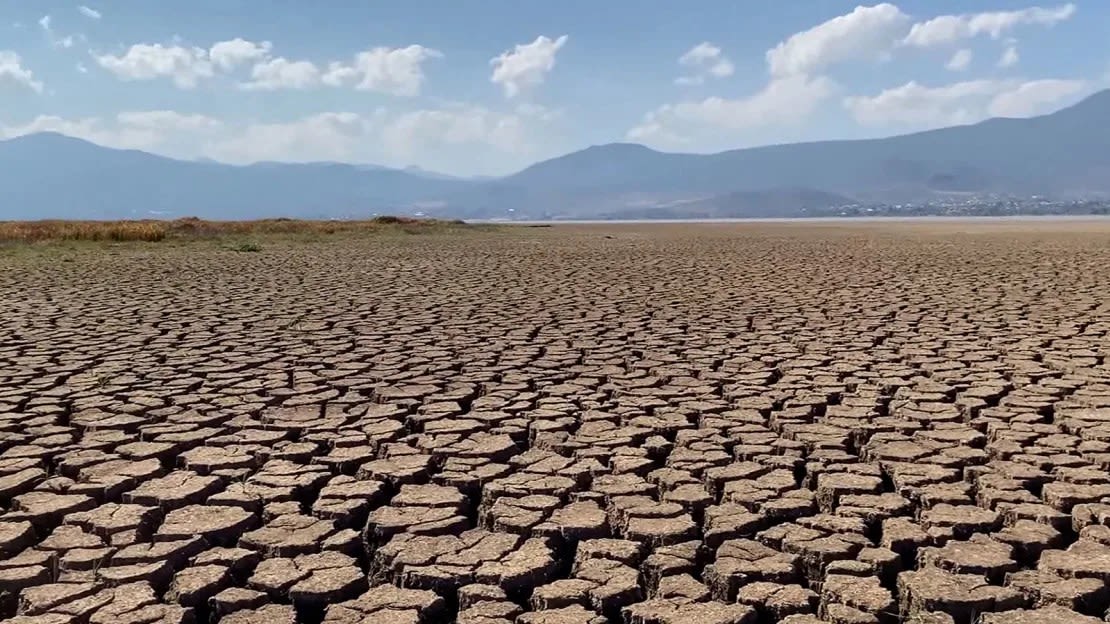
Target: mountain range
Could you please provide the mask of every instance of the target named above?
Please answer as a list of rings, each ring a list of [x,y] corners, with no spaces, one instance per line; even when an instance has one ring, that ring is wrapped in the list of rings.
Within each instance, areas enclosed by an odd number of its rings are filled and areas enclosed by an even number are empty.
[[[333,163],[226,165],[207,160],[181,161],[139,151],[110,149],[59,134],[41,133],[0,141],[0,219],[98,219],[198,217],[214,219],[245,219],[266,217],[355,218],[381,214],[417,214],[458,218],[515,219],[790,217],[858,203],[925,201],[955,194],[1041,195],[1060,198],[1110,195],[1110,89],[1052,114],[1023,119],[997,118],[977,123],[878,139],[829,141],[766,146],[709,154],[665,153],[637,144],[619,143],[595,146],[538,163],[502,178],[463,179],[422,170]]]

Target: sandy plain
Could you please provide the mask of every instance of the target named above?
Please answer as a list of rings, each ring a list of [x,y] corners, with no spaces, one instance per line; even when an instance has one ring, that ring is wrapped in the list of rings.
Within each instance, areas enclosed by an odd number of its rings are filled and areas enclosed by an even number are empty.
[[[978,222],[554,226],[306,243],[264,242],[254,254],[201,245],[117,245],[0,254],[0,618],[24,624],[197,622],[256,623],[662,624],[1091,623],[1110,617],[1110,222]]]

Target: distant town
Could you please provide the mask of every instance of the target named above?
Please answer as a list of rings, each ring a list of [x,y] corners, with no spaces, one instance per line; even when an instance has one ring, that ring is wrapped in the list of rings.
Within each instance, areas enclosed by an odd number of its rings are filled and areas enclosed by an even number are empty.
[[[589,220],[608,221],[641,220],[687,221],[743,219],[778,219],[888,217],[991,217],[1014,216],[1091,216],[1110,215],[1110,198],[1090,197],[1061,199],[1042,196],[1023,197],[997,194],[965,194],[936,197],[913,201],[852,201],[842,196],[818,192],[796,194],[773,192],[764,194],[754,193],[737,193],[701,200],[678,201],[648,206],[628,206],[592,214],[590,209],[571,204],[558,212],[540,209],[510,211],[505,217],[488,219],[494,221],[544,220],[549,221],[570,221]]]
[[[804,210],[808,216],[818,217],[907,216],[1010,216],[1033,215],[1055,216],[1110,215],[1110,198],[1093,199],[1089,198],[1062,200],[1035,196],[1023,198],[1004,196],[978,196],[951,198],[914,202],[854,204]]]

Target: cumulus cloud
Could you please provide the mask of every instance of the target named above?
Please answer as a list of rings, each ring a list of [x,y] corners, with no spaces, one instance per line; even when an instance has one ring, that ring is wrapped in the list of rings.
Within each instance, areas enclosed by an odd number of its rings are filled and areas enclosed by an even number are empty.
[[[569,36],[563,35],[554,40],[542,35],[529,44],[517,44],[512,51],[506,51],[490,60],[490,64],[494,67],[490,81],[501,85],[506,96],[510,98],[517,96],[524,90],[542,84],[548,73],[552,71],[556,63],[556,54],[567,42]]]
[[[1051,26],[1071,18],[1077,9],[1070,3],[1048,8],[1033,6],[1019,10],[943,15],[914,23],[911,17],[891,2],[860,7],[787,37],[764,54],[771,80],[757,93],[736,99],[718,97],[667,104],[647,113],[640,123],[627,132],[627,138],[663,147],[701,145],[730,139],[734,144],[758,136],[777,142],[812,115],[838,89],[825,70],[845,62],[886,60],[901,49],[932,47],[963,42],[980,35],[1000,39],[1021,25]],[[1083,81],[1034,81],[970,80],[932,88],[912,81],[874,95],[855,95],[843,98],[843,105],[860,124],[926,127],[972,122],[1007,112],[1037,114],[1090,87]],[[721,53],[714,45],[705,43],[692,49],[681,61],[686,66],[713,62]],[[944,66],[951,71],[968,70],[975,54],[965,45],[951,54]],[[1008,38],[998,67],[1012,67],[1019,61],[1015,40]],[[700,84],[706,79],[696,74],[678,79],[679,84]]]
[[[118,123],[127,127],[170,130],[209,131],[215,131],[224,128],[225,124],[220,120],[201,114],[185,114],[170,110],[153,110],[149,111],[123,112],[115,116]]]
[[[904,34],[911,19],[896,6],[888,2],[872,6],[858,6],[850,13],[836,17],[805,31],[796,33],[766,52],[766,58],[772,75],[779,76],[814,73],[833,64],[849,60],[881,58]]]
[[[714,97],[668,104],[646,114],[640,123],[626,133],[627,139],[663,147],[688,145],[698,141],[720,142],[732,135],[734,140],[755,134],[770,137],[769,131],[798,126],[813,114],[837,89],[835,83],[821,72],[832,65],[853,60],[875,60],[884,58],[908,30],[911,19],[894,4],[884,3],[871,6],[858,6],[854,10],[792,35],[765,53],[770,79],[760,91],[745,97],[735,98]],[[720,50],[707,43],[696,47],[684,56],[685,64],[713,64],[720,56]],[[730,62],[721,72],[732,73]]]
[[[0,125],[0,138],[6,139],[43,132],[55,132],[87,140],[110,147],[125,148],[143,147],[142,142],[125,141],[119,133],[105,131],[102,121],[97,118],[68,119],[56,116],[46,115],[39,115],[27,123],[12,125]]]
[[[323,76],[323,83],[332,86],[352,86],[357,90],[383,93],[401,96],[414,96],[420,93],[425,77],[423,70],[423,63],[430,59],[443,57],[439,51],[416,44],[401,48],[378,47],[357,54],[351,63],[332,62]]]
[[[0,119],[0,139],[47,131],[57,132],[114,148],[143,150],[183,159],[208,158],[234,164],[247,164],[260,161],[331,161],[379,164],[398,168],[416,164],[424,168],[464,174],[502,174],[519,168],[523,155],[530,160],[559,153],[569,148],[558,135],[547,131],[558,120],[560,112],[529,104],[502,111],[461,103],[447,103],[435,108],[401,111],[379,108],[364,112],[342,111],[321,112],[291,119],[231,122],[199,114],[165,110],[131,111],[108,117],[67,118],[42,115],[22,124],[6,125]]]
[[[148,80],[170,77],[179,88],[193,89],[202,81],[220,73],[229,74],[245,66],[250,66],[249,78],[239,84],[241,89],[269,91],[284,89],[303,90],[322,86],[349,87],[358,90],[409,96],[418,95],[425,80],[422,65],[425,61],[442,56],[438,51],[419,45],[412,45],[402,48],[375,48],[356,54],[350,62],[332,62],[324,68],[310,60],[291,60],[282,56],[273,56],[273,44],[267,40],[259,42],[237,38],[215,43],[209,48],[156,44],[135,44],[121,54],[92,54],[97,63],[123,80]]]
[[[498,112],[478,106],[463,105],[438,109],[410,111],[392,120],[383,130],[383,141],[393,152],[410,157],[418,153],[450,146],[477,145],[488,145],[506,153],[528,153],[532,147],[526,139],[527,123],[525,114]]]
[[[708,42],[702,42],[692,48],[681,56],[678,63],[694,73],[676,78],[676,83],[682,85],[695,85],[702,84],[708,77],[717,78],[724,78],[732,75],[735,68],[731,61],[723,55],[720,48]]]
[[[123,112],[113,117],[90,117],[70,119],[43,115],[21,125],[0,125],[0,139],[42,132],[57,132],[117,149],[140,149],[180,158],[211,157],[225,162],[242,164],[264,160],[342,160],[356,156],[356,151],[375,122],[374,116],[363,116],[348,112],[330,112],[317,114],[287,122],[231,124],[204,115],[165,110]]]
[[[991,101],[988,110],[989,115],[997,117],[1027,117],[1045,113],[1067,101],[1085,93],[1093,86],[1086,80],[1045,79],[1025,82],[1013,88],[998,94]]]
[[[960,49],[954,53],[946,65],[946,68],[952,71],[963,71],[968,68],[973,58],[973,52],[969,49]]]
[[[844,104],[859,124],[876,126],[905,124],[910,125],[944,125],[970,122],[980,118],[986,101],[1007,86],[1004,82],[993,80],[972,80],[936,87],[928,87],[912,81],[895,88],[887,89],[874,96],[849,96],[844,99]]]
[[[183,89],[194,89],[200,81],[214,75],[213,66],[208,57],[208,51],[198,47],[189,48],[175,45],[167,46],[160,44],[134,44],[122,55],[92,55],[98,64],[122,80],[129,81],[150,80],[165,77],[171,78],[176,86]]]
[[[213,45],[208,52],[209,58],[214,65],[223,71],[230,71],[243,64],[257,61],[269,57],[273,45],[269,41],[253,42],[239,38],[231,40],[219,42]]]
[[[324,112],[288,122],[253,123],[240,128],[215,142],[206,150],[205,155],[224,162],[243,164],[265,160],[302,161],[326,160],[339,161],[356,159],[358,150],[374,125],[374,120],[352,112]]]
[[[550,119],[543,110],[494,111],[483,107],[463,104],[447,104],[442,107],[391,113],[382,107],[366,115],[349,112],[327,112],[288,121],[265,123],[253,123],[232,129],[205,149],[204,155],[225,162],[244,164],[263,160],[372,162],[388,166],[402,167],[416,163],[425,168],[458,171],[461,163],[465,173],[502,173],[511,168],[521,154],[533,154],[540,142],[533,139]]]
[[[182,144],[184,140],[196,145],[205,137],[224,128],[222,122],[206,116],[194,114],[183,114],[172,111],[150,111],[126,112],[109,118],[91,117],[71,119],[48,115],[41,115],[24,124],[16,125],[0,125],[0,138],[8,138],[42,132],[55,132],[82,139],[112,148],[154,150],[170,156],[189,157],[196,148]]]
[[[665,105],[647,114],[640,124],[628,131],[627,139],[663,146],[688,142],[690,137],[706,131],[713,132],[721,130],[738,131],[797,124],[811,115],[821,103],[835,92],[835,86],[829,78],[794,75],[773,80],[760,91],[748,97],[733,99],[714,97]]]
[[[851,96],[844,98],[843,104],[860,124],[871,126],[896,126],[923,128],[972,123],[994,116],[1025,117],[1044,113],[1062,104],[1070,97],[1086,91],[1091,87],[1086,80],[1044,80],[1030,81],[981,79],[966,81],[935,87],[930,87],[911,81],[873,96]]]
[[[1076,13],[1076,5],[1070,3],[1047,9],[1037,6],[1018,10],[975,13],[958,15],[944,15],[914,24],[904,41],[906,45],[918,47],[931,47],[950,44],[987,34],[994,39],[1000,39],[1002,35],[1020,25],[1032,25],[1051,26],[1071,18]]]
[[[291,61],[282,57],[267,59],[254,65],[251,74],[251,81],[243,84],[243,88],[253,90],[306,89],[324,85],[334,87],[349,87],[357,90],[390,94],[400,96],[414,96],[419,94],[425,79],[423,64],[427,60],[443,56],[438,51],[418,45],[411,45],[404,48],[379,47],[356,54],[350,63],[333,61],[324,69],[309,61]]]
[[[100,20],[102,16],[101,12],[99,11],[84,5],[79,5],[77,8],[80,13],[88,18],[96,20]]]
[[[12,51],[0,50],[0,89],[6,84],[28,89],[37,93],[43,93],[44,85],[41,81],[36,80],[32,71],[23,67],[20,55]]]
[[[214,77],[217,71],[230,72],[245,64],[268,58],[272,47],[269,41],[255,42],[237,38],[215,43],[210,48],[155,44],[134,44],[121,55],[92,53],[94,60],[101,66],[122,80],[137,81],[170,78],[178,88],[193,89],[203,80]],[[260,70],[264,78],[270,78],[273,72],[283,69],[279,67]]]
[[[318,86],[320,82],[320,71],[313,63],[306,61],[290,61],[282,57],[277,57],[259,63],[253,66],[251,73],[251,80],[241,85],[243,89],[252,90],[306,89]]]

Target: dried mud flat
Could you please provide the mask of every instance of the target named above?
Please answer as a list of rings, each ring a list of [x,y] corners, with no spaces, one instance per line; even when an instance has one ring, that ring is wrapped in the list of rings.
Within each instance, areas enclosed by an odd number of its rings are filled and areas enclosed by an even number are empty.
[[[0,257],[0,616],[19,623],[281,623],[640,624],[1093,623],[1105,620],[1110,600],[1110,225],[1102,223],[992,223],[567,227],[265,247],[254,255],[194,247],[85,250],[67,258],[29,253]]]

